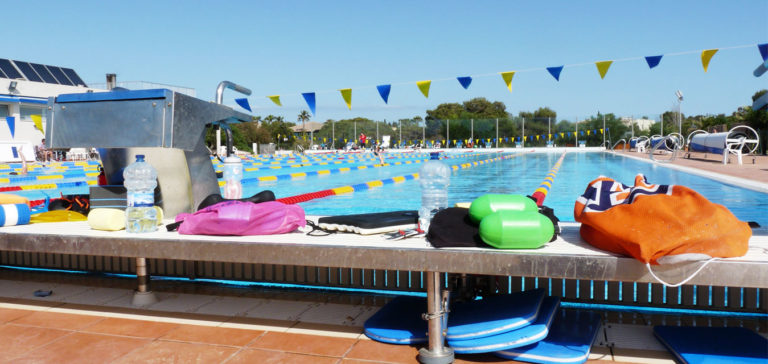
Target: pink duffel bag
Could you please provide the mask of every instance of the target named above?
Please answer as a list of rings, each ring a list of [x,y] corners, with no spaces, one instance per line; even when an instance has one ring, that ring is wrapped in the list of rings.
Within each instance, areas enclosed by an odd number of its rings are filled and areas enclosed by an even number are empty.
[[[306,225],[305,214],[301,206],[273,201],[257,203],[240,201],[223,201],[200,210],[192,214],[184,213],[175,216],[179,234],[196,235],[266,235],[288,233]]]

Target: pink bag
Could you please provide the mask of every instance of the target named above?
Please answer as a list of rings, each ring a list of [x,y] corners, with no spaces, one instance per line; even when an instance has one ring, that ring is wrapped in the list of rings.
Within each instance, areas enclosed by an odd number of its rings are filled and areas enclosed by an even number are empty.
[[[183,213],[176,216],[176,222],[181,224],[178,228],[179,234],[196,235],[266,235],[288,233],[306,225],[305,214],[301,206],[273,201],[258,203],[235,201],[224,201],[207,207],[192,214]]]

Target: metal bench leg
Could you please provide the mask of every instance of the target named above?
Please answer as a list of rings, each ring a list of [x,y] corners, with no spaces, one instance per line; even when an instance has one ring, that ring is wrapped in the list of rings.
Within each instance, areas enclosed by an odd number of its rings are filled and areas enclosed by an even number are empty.
[[[149,288],[149,280],[150,278],[147,269],[146,258],[136,258],[136,272],[138,283],[137,289],[134,293],[132,301],[132,305],[137,306],[144,306],[152,304],[158,301],[155,295]]]
[[[440,272],[427,272],[427,297],[428,313],[424,316],[428,321],[428,348],[423,348],[419,350],[418,360],[422,363],[429,364],[435,364],[452,363],[454,360],[454,353],[452,349],[444,346],[444,318],[447,313],[445,309],[443,297],[441,291],[440,276]]]

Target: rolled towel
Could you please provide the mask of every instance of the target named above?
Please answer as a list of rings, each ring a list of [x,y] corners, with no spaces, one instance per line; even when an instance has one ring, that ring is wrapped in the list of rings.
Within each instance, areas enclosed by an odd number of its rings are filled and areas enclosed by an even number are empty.
[[[4,204],[0,205],[0,226],[8,226],[29,224],[30,221],[31,211],[28,205],[23,203],[19,203],[15,204]]]

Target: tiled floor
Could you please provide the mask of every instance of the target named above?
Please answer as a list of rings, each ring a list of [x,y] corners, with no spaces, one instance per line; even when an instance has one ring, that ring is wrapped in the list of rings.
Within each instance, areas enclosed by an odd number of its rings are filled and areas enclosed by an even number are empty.
[[[387,297],[304,291],[280,291],[261,289],[220,287],[196,283],[154,282],[160,302],[143,308],[136,308],[130,305],[132,279],[97,276],[84,276],[0,269],[0,341],[2,345],[0,363],[315,363],[417,363],[418,347],[382,344],[368,339],[362,333],[362,324],[387,301]],[[456,363],[507,362],[491,355],[457,355]],[[604,344],[598,343],[593,352],[591,362],[612,362],[614,358]],[[646,362],[648,349],[658,351],[660,347],[639,347],[646,354],[621,357],[625,362]],[[34,297],[35,290],[52,290],[52,295],[45,297]],[[660,362],[672,363],[670,358],[662,353]]]

